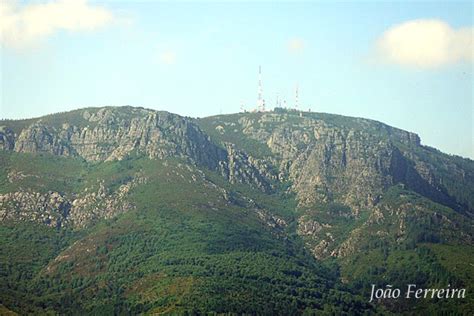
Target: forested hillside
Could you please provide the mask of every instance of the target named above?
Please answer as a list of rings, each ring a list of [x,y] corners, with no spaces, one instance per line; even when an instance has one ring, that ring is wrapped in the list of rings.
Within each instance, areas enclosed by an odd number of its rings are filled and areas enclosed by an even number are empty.
[[[37,314],[193,314],[216,313],[285,315],[336,314],[467,314],[474,309],[473,287],[474,265],[474,161],[449,155],[422,145],[418,135],[366,119],[279,109],[271,112],[231,114],[196,119],[135,107],[105,107],[84,109],[27,120],[0,121],[0,313]],[[402,288],[414,283],[420,288],[466,288],[467,296],[459,299],[383,299],[369,303],[372,284],[383,289],[387,284]]]

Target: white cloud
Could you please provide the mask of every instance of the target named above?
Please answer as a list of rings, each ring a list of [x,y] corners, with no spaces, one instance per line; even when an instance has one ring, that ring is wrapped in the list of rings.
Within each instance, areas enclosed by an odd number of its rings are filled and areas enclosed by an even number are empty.
[[[34,3],[20,6],[16,0],[0,0],[0,41],[5,45],[10,47],[21,48],[29,46],[36,43],[61,30],[74,31],[91,31],[101,27],[110,23],[114,20],[113,14],[108,10],[102,7],[88,4],[86,0],[57,0],[40,3]]]
[[[176,54],[172,51],[168,51],[170,50],[162,52],[159,56],[159,61],[164,64],[169,65],[171,65],[175,63],[176,61]]]
[[[422,68],[432,68],[464,61],[474,62],[474,28],[470,27],[454,29],[448,24],[442,20],[430,19],[423,20],[415,20],[396,25],[387,30],[378,40],[376,46],[377,53],[379,58],[386,62]]]
[[[290,53],[296,53],[294,54],[300,53],[304,50],[305,46],[305,42],[302,39],[298,38],[293,38],[288,41],[288,45],[287,46]]]

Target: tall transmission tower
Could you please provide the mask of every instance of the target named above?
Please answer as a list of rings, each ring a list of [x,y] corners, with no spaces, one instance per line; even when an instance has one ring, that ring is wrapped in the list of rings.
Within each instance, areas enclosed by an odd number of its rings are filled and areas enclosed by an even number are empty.
[[[298,110],[299,106],[299,93],[298,84],[296,85],[295,96],[295,109]]]
[[[259,70],[258,85],[258,92],[257,107],[257,111],[265,111],[265,102],[263,98],[263,94],[262,79],[261,66],[259,66]]]

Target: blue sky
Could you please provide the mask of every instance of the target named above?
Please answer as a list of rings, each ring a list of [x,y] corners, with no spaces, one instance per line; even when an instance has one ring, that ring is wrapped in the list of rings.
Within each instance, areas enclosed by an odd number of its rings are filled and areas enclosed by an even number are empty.
[[[274,107],[277,93],[293,105],[295,85],[299,85],[301,109],[375,119],[419,134],[423,143],[448,153],[474,158],[472,28],[473,24],[473,5],[469,2],[389,2],[385,1],[359,2],[242,2],[108,1],[96,2],[81,0],[20,1],[6,0],[0,12],[2,30],[0,118],[26,118],[88,106],[131,105],[169,111],[192,117],[238,112],[242,101],[249,110],[256,104],[258,66],[262,65],[264,97],[268,107]]]

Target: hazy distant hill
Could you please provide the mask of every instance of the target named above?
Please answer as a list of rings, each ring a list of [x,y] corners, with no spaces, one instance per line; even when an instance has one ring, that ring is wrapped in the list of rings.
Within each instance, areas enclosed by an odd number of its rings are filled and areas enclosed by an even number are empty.
[[[86,108],[28,120],[0,121],[0,263],[0,312],[70,314],[207,313],[290,314],[433,313],[453,312],[460,314],[474,310],[473,288],[474,264],[474,162],[421,145],[418,135],[366,119],[277,109],[273,112],[224,115],[195,119],[141,108],[125,107]],[[467,298],[446,300],[389,300],[368,304],[371,285],[403,287],[413,282],[420,288],[467,288]]]

